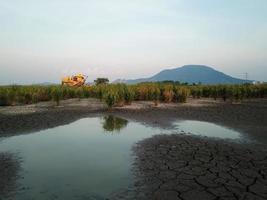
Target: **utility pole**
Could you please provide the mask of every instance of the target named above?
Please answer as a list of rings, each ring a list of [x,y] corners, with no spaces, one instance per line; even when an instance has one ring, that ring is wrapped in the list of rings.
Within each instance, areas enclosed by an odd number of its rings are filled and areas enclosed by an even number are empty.
[[[248,74],[249,73],[245,72],[245,78],[246,82],[248,79]]]

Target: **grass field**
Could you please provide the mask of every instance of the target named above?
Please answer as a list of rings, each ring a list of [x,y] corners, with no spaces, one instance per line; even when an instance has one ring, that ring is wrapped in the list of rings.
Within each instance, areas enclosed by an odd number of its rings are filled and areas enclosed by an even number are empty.
[[[242,101],[243,99],[254,98],[263,98],[267,97],[267,84],[261,84],[255,85],[251,84],[239,85],[184,85],[172,83],[141,83],[136,85],[116,84],[103,84],[91,86],[75,87],[71,87],[55,85],[51,86],[38,86],[34,85],[30,86],[21,86],[17,85],[5,86],[0,86],[0,106],[22,105],[36,103],[42,101],[47,101],[54,100],[59,106],[60,100],[74,98],[91,98],[89,97],[97,98],[106,103],[110,107],[115,106],[122,106],[126,104],[130,104],[133,100],[143,100],[154,101],[155,105],[161,102],[169,103],[172,102],[178,102],[182,103],[186,102],[188,97],[199,98],[205,97],[206,98],[222,99],[225,101]]]

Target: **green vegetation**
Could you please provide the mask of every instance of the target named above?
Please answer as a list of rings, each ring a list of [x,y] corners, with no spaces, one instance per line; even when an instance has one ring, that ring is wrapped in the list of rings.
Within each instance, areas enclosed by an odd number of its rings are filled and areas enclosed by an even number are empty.
[[[56,103],[57,106],[59,106],[59,103],[62,98],[62,91],[59,87],[55,87],[53,88],[52,89],[51,94],[52,98]]]
[[[94,81],[96,85],[104,84],[108,84],[109,83],[109,79],[107,78],[98,78],[95,80]]]
[[[109,108],[111,108],[116,104],[114,103],[118,102],[118,95],[116,91],[112,90],[109,90],[105,93],[104,98],[105,102]]]
[[[186,102],[188,97],[197,98],[212,98],[216,100],[219,99],[232,102],[250,98],[267,98],[267,84],[261,84],[255,85],[251,84],[237,85],[187,85],[175,83],[163,82],[161,83],[142,83],[134,85],[118,84],[100,84],[92,86],[73,87],[53,85],[54,86],[20,86],[16,85],[10,86],[0,86],[0,106],[7,106],[29,104],[35,103],[43,101],[48,101],[52,100],[56,102],[56,105],[59,105],[61,100],[73,98],[97,98],[105,102],[108,106],[110,108],[114,106],[121,106],[131,104],[132,101],[153,101],[156,107],[160,101],[167,103],[174,102],[178,102],[182,103]]]

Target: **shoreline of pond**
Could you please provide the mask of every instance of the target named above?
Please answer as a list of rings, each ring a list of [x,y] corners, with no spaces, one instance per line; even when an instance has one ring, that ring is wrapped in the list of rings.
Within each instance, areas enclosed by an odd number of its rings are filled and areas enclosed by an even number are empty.
[[[253,148],[259,149],[259,152],[266,150],[266,145],[258,145],[259,142],[267,145],[267,100],[253,100],[234,104],[206,99],[197,100],[193,99],[185,104],[161,104],[157,107],[153,106],[153,102],[134,102],[130,105],[123,107],[114,108],[113,110],[107,111],[106,107],[100,102],[96,100],[70,100],[63,102],[61,106],[56,107],[51,104],[42,104],[26,106],[17,106],[10,109],[0,109],[0,136],[5,137],[21,134],[26,134],[71,123],[82,118],[110,115],[112,115],[144,124],[148,126],[157,127],[164,129],[170,128],[177,119],[197,120],[215,123],[244,133],[251,141],[255,141],[255,144],[245,146],[241,144],[227,143],[231,150],[236,148],[251,152],[255,158],[262,157],[262,153],[254,153]],[[181,141],[196,146],[203,142],[211,148],[215,146],[222,147],[227,141],[221,140],[213,141],[207,138],[199,138],[197,139],[193,136],[156,136],[145,140],[137,144],[142,151],[135,151],[138,159],[146,155],[147,148],[149,149],[153,148],[156,150],[153,145],[161,143],[166,143],[165,148],[170,149],[170,144],[169,137],[178,144]],[[10,159],[8,163],[6,157],[12,158],[6,153],[0,153],[0,164],[5,167],[6,173],[0,173],[0,180],[13,180],[12,176],[16,178],[19,167],[19,163],[14,159]],[[135,166],[137,171],[144,173],[147,169],[145,164],[140,164],[139,160]],[[12,190],[13,185],[3,189],[0,194]],[[229,156],[230,150],[229,149],[222,155],[226,157]],[[179,199],[181,192],[175,196]],[[158,151],[152,151],[151,155]],[[143,182],[143,186],[149,183]],[[203,181],[210,181],[209,178]],[[172,192],[169,195],[177,194]],[[178,149],[176,153],[181,153]],[[156,165],[152,168],[160,167]],[[264,172],[265,168],[260,170]],[[265,162],[263,166],[267,166]],[[167,171],[166,176],[169,176]],[[264,161],[267,159],[265,156]],[[267,177],[267,174],[263,176]]]
[[[131,120],[153,127],[166,128],[171,127],[176,120],[194,120],[214,123],[243,133],[250,141],[259,141],[267,144],[267,99],[256,99],[239,103],[227,103],[220,101],[216,101],[209,99],[190,99],[186,104],[168,103],[161,103],[156,108],[152,102],[137,101],[123,107],[116,107],[111,110],[107,110],[107,107],[101,102],[95,99],[83,100],[73,99],[64,101],[60,106],[54,106],[52,102],[46,102],[34,105],[6,107],[0,108],[0,135],[1,137],[35,132],[54,127],[71,123],[79,119],[93,116],[112,115]]]

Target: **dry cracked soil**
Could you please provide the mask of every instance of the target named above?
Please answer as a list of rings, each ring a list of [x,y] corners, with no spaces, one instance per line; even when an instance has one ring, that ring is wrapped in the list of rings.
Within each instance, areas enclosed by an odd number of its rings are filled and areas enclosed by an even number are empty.
[[[134,148],[136,154],[135,167],[135,174],[138,178],[135,184],[138,192],[136,199],[175,200],[262,200],[267,199],[267,155],[266,151],[257,149],[257,147],[245,147],[241,144],[237,144],[210,139],[185,135],[179,135],[159,135],[144,140],[138,143]]]

